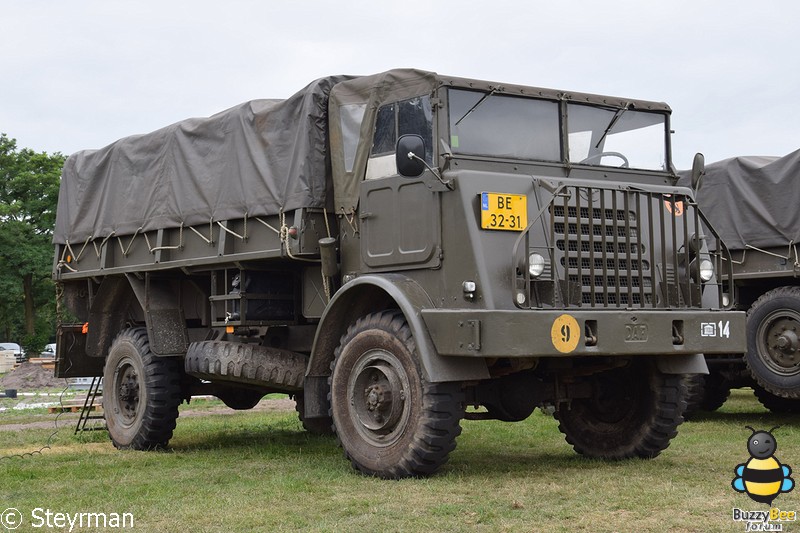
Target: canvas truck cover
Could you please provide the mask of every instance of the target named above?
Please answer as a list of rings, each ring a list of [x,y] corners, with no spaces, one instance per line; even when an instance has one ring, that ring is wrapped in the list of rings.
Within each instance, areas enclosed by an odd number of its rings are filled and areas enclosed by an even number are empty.
[[[423,95],[433,95],[439,87],[448,86],[489,91],[498,91],[510,94],[518,93],[538,96],[556,101],[568,99],[605,106],[609,105],[645,109],[656,109],[669,112],[670,108],[664,103],[565,91],[447,76],[419,69],[403,68],[367,76],[360,76],[336,85],[330,93],[330,122],[341,127],[331,127],[331,136],[341,135],[335,144],[345,150],[333,150],[331,154],[334,179],[334,207],[337,214],[351,214],[355,212],[359,199],[359,185],[365,174],[377,112],[381,106]],[[432,141],[436,144],[450,142],[444,132],[439,132],[439,138]]]
[[[325,207],[330,185],[330,161],[328,155],[327,103],[331,87],[349,77],[333,76],[317,80],[287,100],[253,100],[206,118],[189,119],[147,134],[123,138],[102,149],[78,152],[67,159],[62,173],[53,242],[62,244],[165,228],[172,228],[254,216],[272,215],[304,207]]]
[[[331,156],[334,172],[335,212],[340,213],[351,214],[355,211],[359,198],[359,184],[364,177],[370,150],[376,114],[382,105],[426,94],[431,94],[442,82],[436,73],[415,69],[395,69],[381,73],[367,76],[360,76],[336,85],[330,93],[330,122],[341,126],[331,128],[331,135],[343,135],[335,144],[343,147],[343,151],[332,151]]]
[[[708,164],[696,196],[700,208],[728,247],[733,250],[740,250],[750,246],[759,248],[778,247],[800,242],[800,154],[799,150],[782,157],[736,157]],[[681,172],[680,184],[689,186],[689,172]]]

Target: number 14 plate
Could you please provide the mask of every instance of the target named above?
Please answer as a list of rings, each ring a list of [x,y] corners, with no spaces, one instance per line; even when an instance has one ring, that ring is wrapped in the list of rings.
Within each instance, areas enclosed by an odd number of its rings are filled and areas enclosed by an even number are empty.
[[[527,225],[527,196],[501,193],[481,192],[481,228],[493,230],[523,231]]]

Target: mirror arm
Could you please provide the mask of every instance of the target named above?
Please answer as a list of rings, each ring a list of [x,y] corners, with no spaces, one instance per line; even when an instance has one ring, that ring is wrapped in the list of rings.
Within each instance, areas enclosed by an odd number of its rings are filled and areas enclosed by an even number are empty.
[[[454,190],[452,180],[448,181],[443,180],[443,179],[439,173],[427,163],[424,159],[419,157],[415,153],[410,151],[407,155],[408,158],[414,160],[414,159],[420,161],[438,180],[442,184],[450,190]]]

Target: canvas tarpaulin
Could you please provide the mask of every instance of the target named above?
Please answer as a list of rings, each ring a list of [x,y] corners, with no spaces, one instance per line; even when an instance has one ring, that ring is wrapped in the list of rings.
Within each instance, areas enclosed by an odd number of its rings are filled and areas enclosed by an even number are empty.
[[[327,100],[331,87],[349,77],[333,76],[320,79],[286,100],[254,100],[209,117],[185,120],[151,133],[124,138],[102,149],[79,152],[69,157],[63,169],[54,235],[54,243],[77,242],[163,228],[172,228],[254,216],[271,215],[304,207],[325,207],[330,184],[330,160],[328,154]]]
[[[708,164],[696,197],[701,210],[729,248],[736,251],[750,246],[760,248],[778,247],[800,242],[800,149],[783,157],[736,157]],[[680,183],[688,186],[688,172],[682,172]]]

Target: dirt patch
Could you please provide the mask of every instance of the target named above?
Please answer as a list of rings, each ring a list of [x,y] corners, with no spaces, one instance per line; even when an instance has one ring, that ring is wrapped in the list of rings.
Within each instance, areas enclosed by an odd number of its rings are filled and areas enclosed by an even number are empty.
[[[19,392],[26,392],[50,388],[63,388],[67,385],[64,379],[54,377],[53,371],[44,369],[42,365],[27,362],[22,364],[15,369],[8,373],[0,379],[0,389],[15,389]]]
[[[255,406],[250,410],[260,412],[291,411],[295,411],[295,401],[290,399],[263,399]],[[183,406],[180,410],[179,419],[183,418],[210,415],[227,414],[232,414],[240,412],[223,406],[216,406],[207,408],[193,409],[187,406]],[[0,424],[0,432],[5,431],[18,431],[28,429],[40,429],[55,428],[55,421],[56,415],[51,415],[52,419],[44,421],[29,422],[23,423]],[[68,427],[73,430],[79,417],[77,414],[62,414],[58,419],[58,427],[63,428]]]

